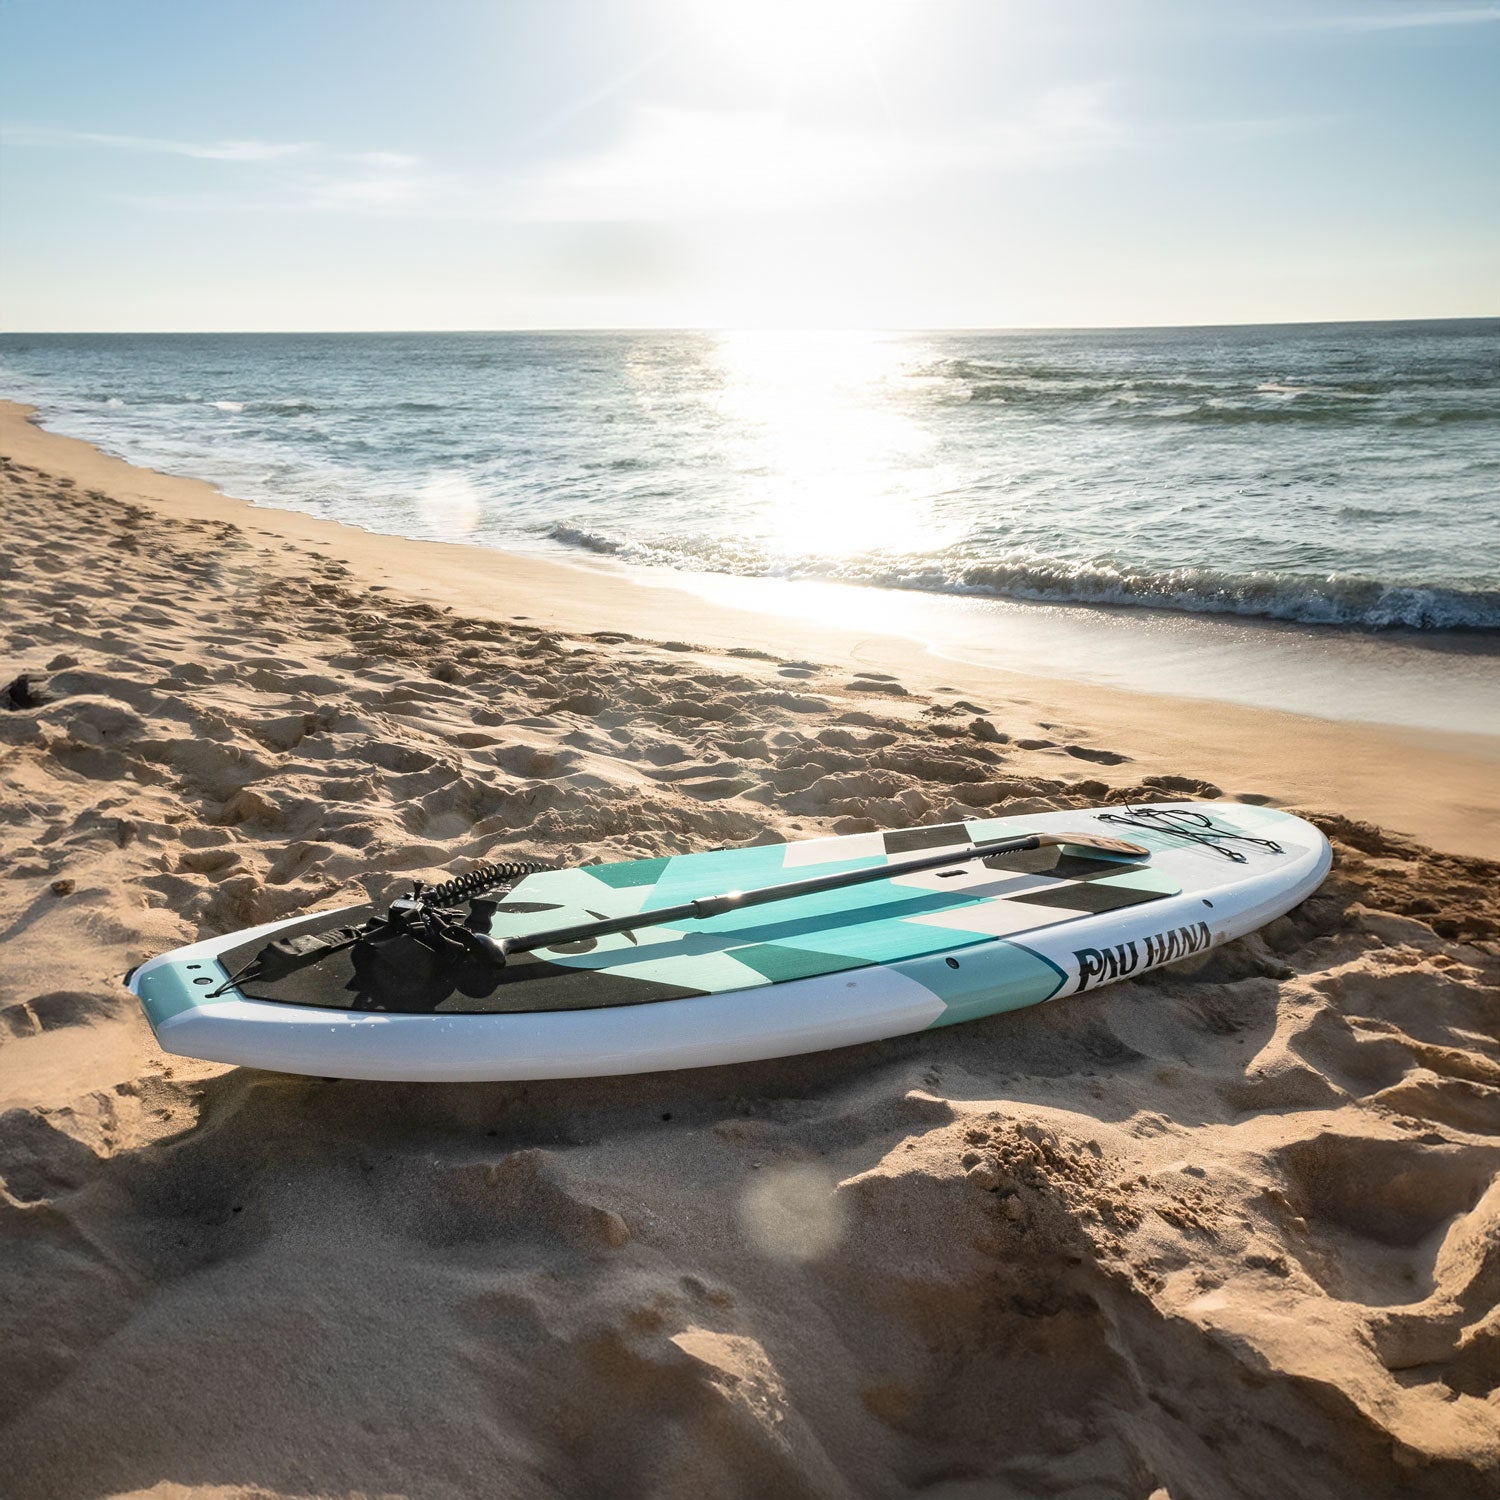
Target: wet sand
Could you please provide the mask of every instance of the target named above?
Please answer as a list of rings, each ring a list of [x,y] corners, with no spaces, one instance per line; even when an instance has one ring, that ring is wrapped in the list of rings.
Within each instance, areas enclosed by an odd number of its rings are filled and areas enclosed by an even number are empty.
[[[386,538],[238,503],[39,431],[12,406],[0,411],[6,609],[0,721],[0,1456],[14,1496],[227,1495],[1079,1496],[1492,1495],[1500,1449],[1500,917],[1494,763],[1490,744],[1118,692],[945,661],[900,638],[747,613],[607,572]],[[1109,800],[1221,793],[1269,798],[1315,818],[1336,842],[1334,876],[1295,913],[1201,963],[982,1023],[787,1062],[579,1083],[417,1087],[284,1077],[163,1056],[119,977],[144,957],[195,937],[373,894],[495,854],[607,859]]]

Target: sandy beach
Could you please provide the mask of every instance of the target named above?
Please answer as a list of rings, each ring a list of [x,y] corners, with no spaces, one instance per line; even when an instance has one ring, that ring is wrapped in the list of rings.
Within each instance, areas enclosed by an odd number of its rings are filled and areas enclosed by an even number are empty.
[[[240,502],[38,429],[25,408],[0,402],[5,647],[0,662],[0,1487],[18,1500],[105,1496],[1125,1496],[1493,1496],[1500,1473],[1500,864],[1500,749],[1495,742],[1127,692],[957,663],[906,639],[737,609],[614,570],[392,538]],[[725,1069],[573,1083],[419,1087],[286,1077],[163,1056],[121,979],[139,961],[194,938],[397,889],[495,854],[578,862],[1182,794],[1257,798],[1310,816],[1335,842],[1335,871],[1317,898],[1203,962],[1008,1016],[841,1052]]]

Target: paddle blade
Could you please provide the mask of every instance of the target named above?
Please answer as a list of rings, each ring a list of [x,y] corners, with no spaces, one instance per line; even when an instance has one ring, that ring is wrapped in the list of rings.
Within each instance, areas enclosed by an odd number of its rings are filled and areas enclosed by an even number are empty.
[[[1054,845],[1065,845],[1133,860],[1150,858],[1151,851],[1144,846],[1119,838],[1097,834],[1077,832],[1068,832],[1044,837],[1043,843]]]

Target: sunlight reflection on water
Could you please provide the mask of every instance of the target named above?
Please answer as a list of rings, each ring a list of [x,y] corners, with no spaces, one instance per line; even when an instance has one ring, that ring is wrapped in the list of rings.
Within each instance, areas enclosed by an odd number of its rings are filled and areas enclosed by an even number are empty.
[[[755,517],[754,533],[769,549],[789,557],[841,558],[872,549],[923,551],[958,535],[938,522],[931,496],[956,482],[956,474],[936,459],[937,437],[904,403],[911,381],[911,350],[888,336],[859,333],[828,334],[728,332],[718,335],[713,357],[723,377],[712,401],[728,432],[745,515]]]

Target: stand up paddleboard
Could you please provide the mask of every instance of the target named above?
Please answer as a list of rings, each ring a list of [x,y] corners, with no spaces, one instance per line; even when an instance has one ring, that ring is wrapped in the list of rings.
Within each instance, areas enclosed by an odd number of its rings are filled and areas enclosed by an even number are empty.
[[[481,1081],[609,1075],[766,1059],[865,1042],[1008,1011],[1108,984],[1198,954],[1268,923],[1316,891],[1332,861],[1328,841],[1308,822],[1270,808],[1222,803],[1184,803],[1046,813],[556,870],[490,865],[377,910],[351,906],[198,942],[145,963],[130,980],[163,1049],[186,1056],[290,1072],[366,1079]]]

